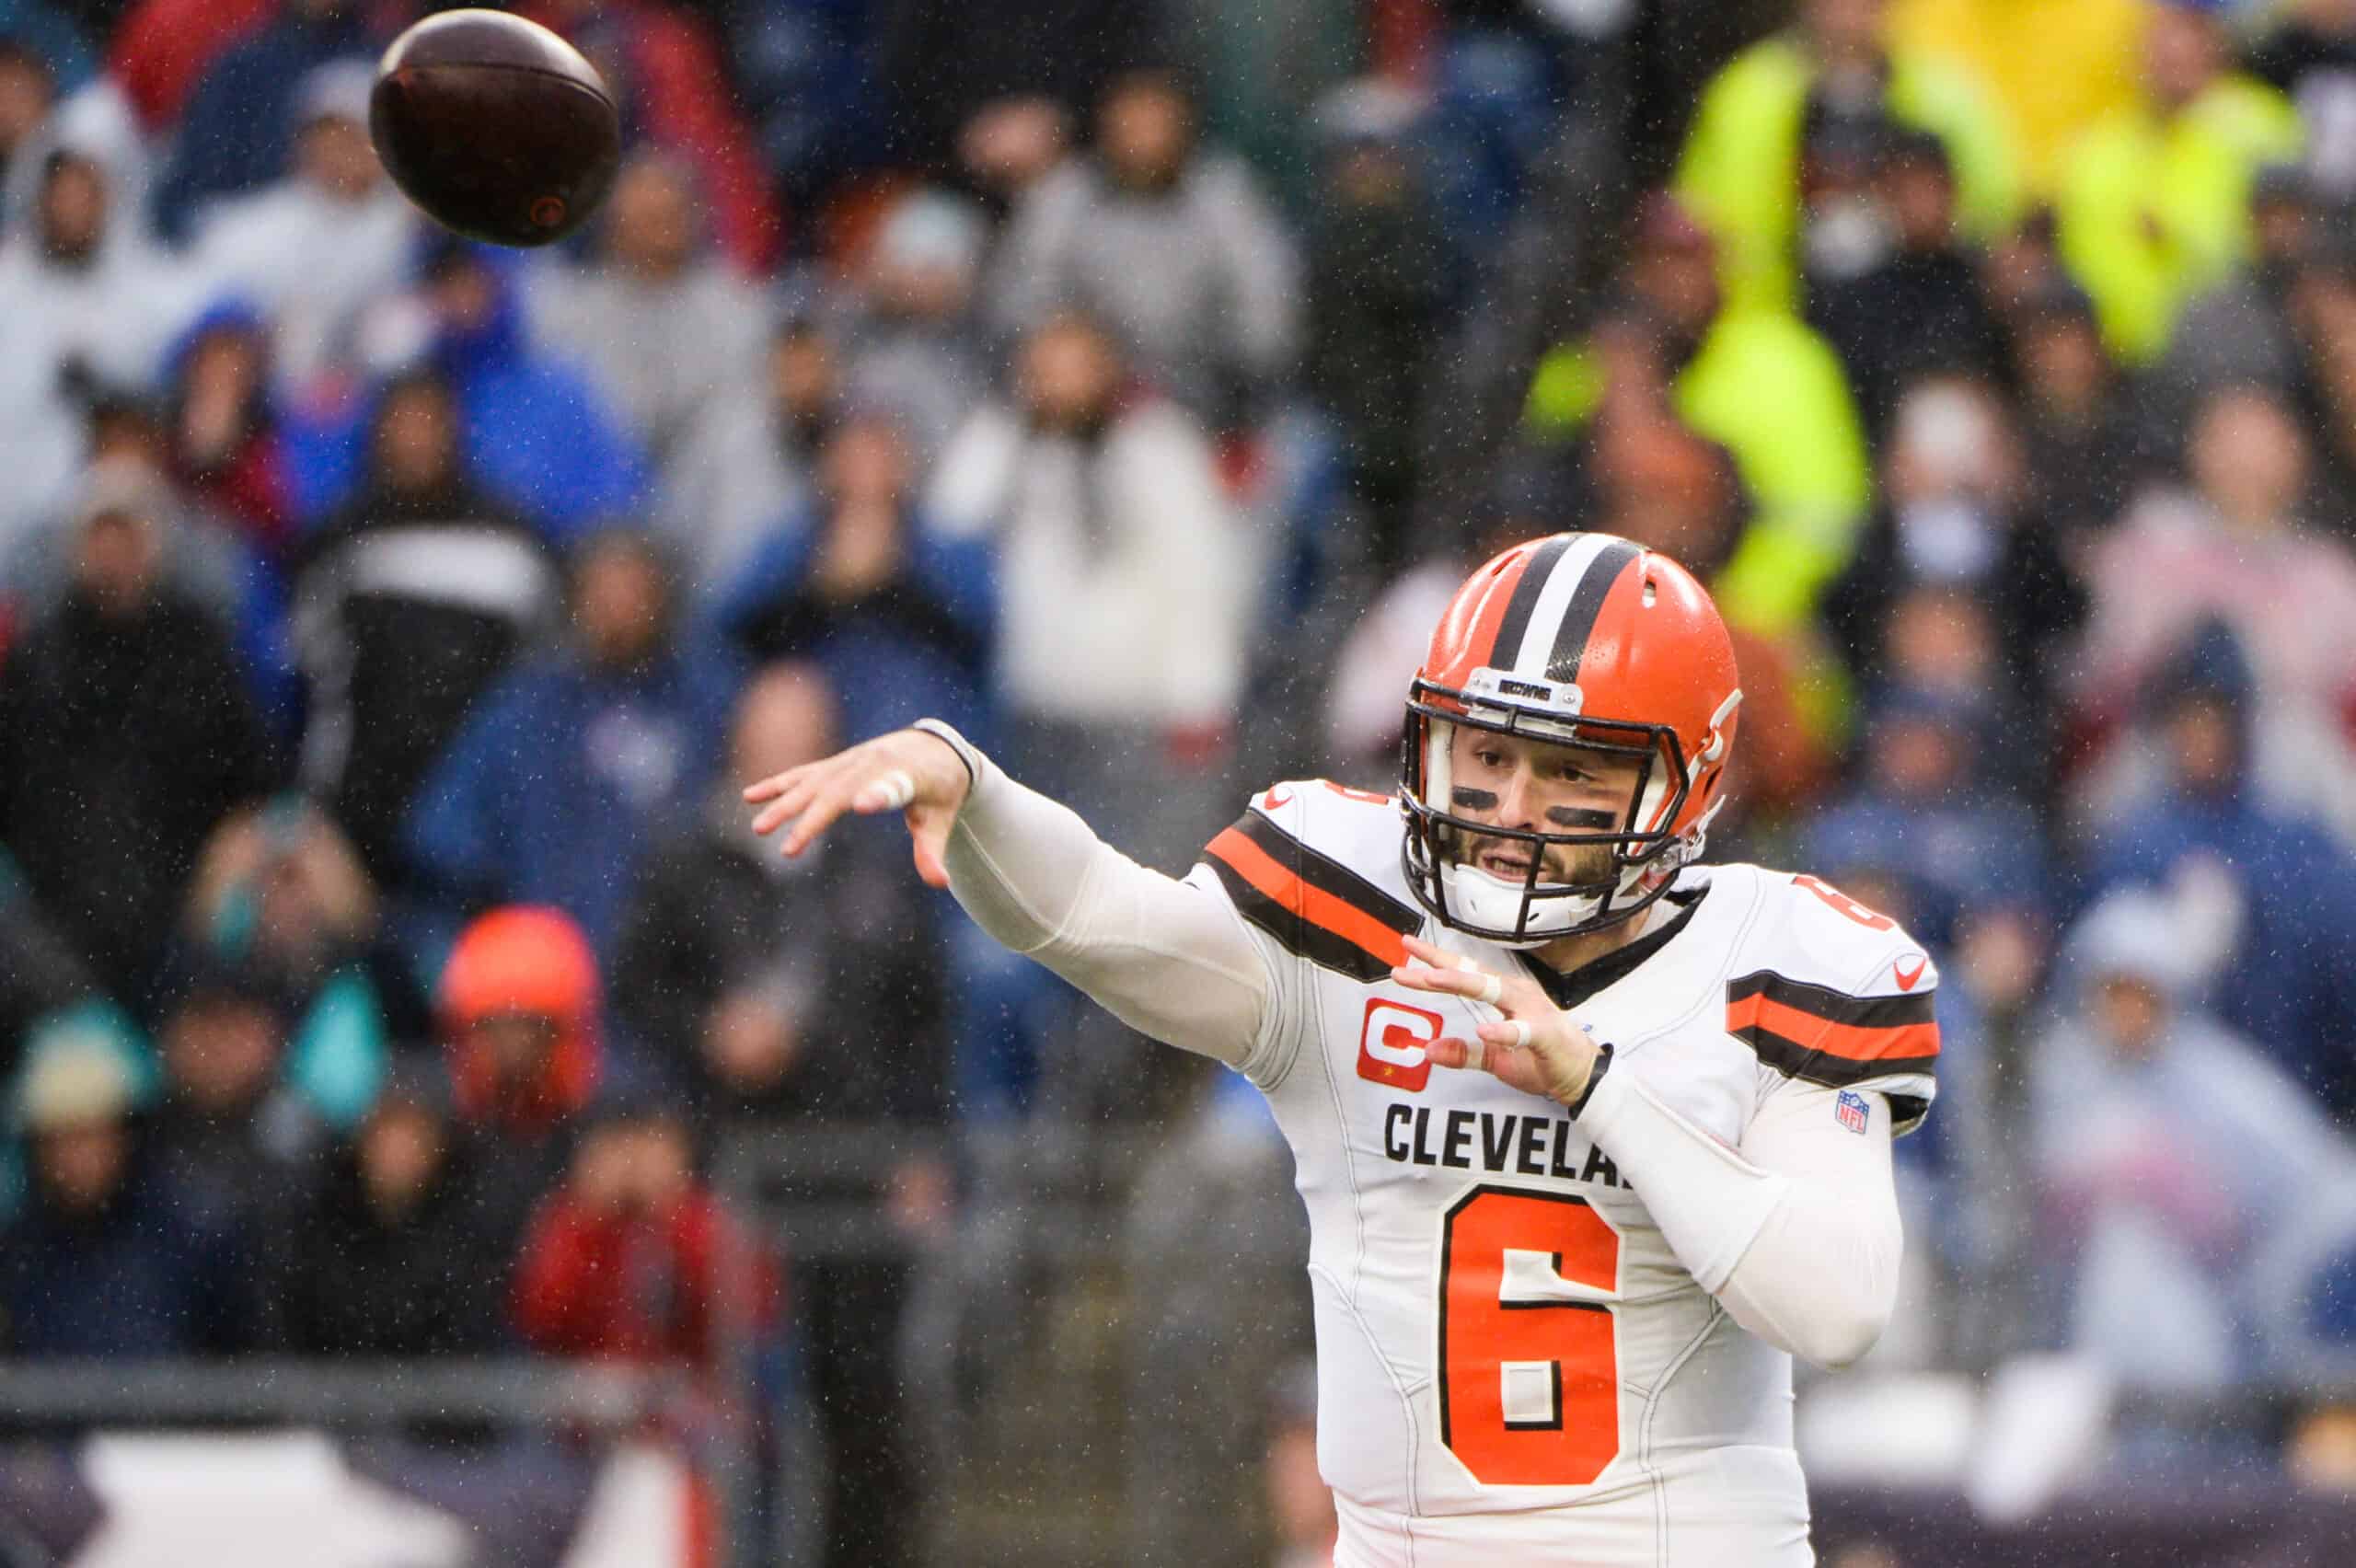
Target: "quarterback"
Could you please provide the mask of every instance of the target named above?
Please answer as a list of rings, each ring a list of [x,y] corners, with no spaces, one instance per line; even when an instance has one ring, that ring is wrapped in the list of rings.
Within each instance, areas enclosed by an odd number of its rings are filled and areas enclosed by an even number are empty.
[[[999,940],[1049,966],[1146,1034],[1230,1064],[1265,1092],[1291,1147],[1311,1224],[1322,1470],[1340,1510],[1339,1568],[1572,1563],[1586,1568],[1781,1568],[1811,1562],[1806,1492],[1793,1447],[1791,1356],[1838,1366],[1865,1353],[1891,1313],[1900,1248],[1889,1141],[1923,1118],[1935,1090],[1933,966],[1900,928],[1808,876],[1699,861],[1735,736],[1741,692],[1727,634],[1704,590],[1676,562],[1611,535],[1561,534],[1519,546],[1479,568],[1455,595],[1406,698],[1403,776],[1393,798],[1305,780],[1268,788],[1179,881],[1131,862],[1061,806],[1021,786],[948,727],[930,721],[752,786],[756,827],[797,854],[844,813],[905,812],[919,869]]]

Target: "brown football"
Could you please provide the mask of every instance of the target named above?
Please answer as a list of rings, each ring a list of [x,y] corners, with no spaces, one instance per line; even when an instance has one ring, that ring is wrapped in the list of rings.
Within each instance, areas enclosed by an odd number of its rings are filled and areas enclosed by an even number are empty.
[[[460,9],[430,16],[404,31],[387,49],[378,66],[370,104],[370,134],[387,173],[407,196],[437,222],[467,236],[516,248],[544,245],[570,236],[593,215],[612,184],[620,154],[619,115],[613,96],[592,63],[556,33],[519,17],[484,9]]]

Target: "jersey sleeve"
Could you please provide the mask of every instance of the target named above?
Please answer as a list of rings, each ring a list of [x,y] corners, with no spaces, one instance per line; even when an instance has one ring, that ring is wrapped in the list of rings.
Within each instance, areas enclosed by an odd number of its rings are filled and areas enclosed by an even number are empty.
[[[1241,818],[1208,843],[1193,877],[1218,889],[1265,954],[1279,994],[1269,1013],[1270,1032],[1247,1072],[1265,1089],[1272,1089],[1289,1071],[1321,975],[1369,986],[1388,979],[1392,969],[1406,962],[1403,937],[1421,928],[1422,914],[1350,867],[1372,850],[1357,839],[1369,830],[1369,808],[1388,806],[1382,798],[1343,790],[1322,780],[1282,782],[1255,797]]]
[[[1935,1015],[1936,967],[1901,927],[1809,878],[1797,878],[1773,944],[1727,984],[1725,1028],[1753,1049],[1762,1066],[1784,1077],[1834,1090],[1877,1091],[1889,1100],[1894,1132],[1903,1134],[1919,1125],[1935,1095],[1939,1032]]]
[[[944,856],[952,894],[982,928],[1007,947],[1048,967],[1136,1029],[1158,1040],[1246,1068],[1270,1037],[1275,998],[1265,954],[1218,889],[1144,868],[1096,837],[1076,813],[1015,782],[949,727],[927,720],[921,727],[955,749],[973,775],[973,785],[956,818]]]

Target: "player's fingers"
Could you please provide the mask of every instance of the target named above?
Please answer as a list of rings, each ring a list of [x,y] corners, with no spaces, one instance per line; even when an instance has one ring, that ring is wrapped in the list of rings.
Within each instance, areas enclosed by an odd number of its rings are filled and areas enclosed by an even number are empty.
[[[911,835],[915,865],[920,878],[928,886],[944,888],[949,884],[945,865],[945,851],[952,821],[951,815],[938,808],[921,808],[907,813],[907,820]]]
[[[766,836],[803,811],[817,784],[816,775],[805,775],[787,787],[755,815],[751,825],[756,835]]]
[[[1450,986],[1426,988],[1444,988],[1493,1007],[1512,1005],[1505,999],[1511,982],[1489,970],[1470,957],[1455,954],[1418,938],[1403,938],[1403,944],[1410,954],[1440,973],[1451,973],[1471,977]]]
[[[1403,945],[1409,954],[1435,967],[1446,968],[1454,966],[1457,962],[1457,955],[1426,940],[1413,936],[1403,936]]]
[[[1425,1044],[1426,1059],[1438,1066],[1451,1068],[1485,1067],[1486,1046],[1479,1043],[1454,1036],[1444,1036]],[[1474,1057],[1476,1047],[1484,1060],[1476,1063]]]
[[[1473,1002],[1507,1010],[1528,1006],[1527,998],[1517,999],[1515,985],[1480,969],[1466,959],[1461,967],[1436,968],[1418,964],[1395,967],[1391,974],[1394,981],[1412,989],[1456,996]]]
[[[774,800],[787,792],[794,784],[812,771],[818,765],[805,764],[768,777],[744,788],[743,798],[747,804],[756,804]]]
[[[1405,965],[1392,968],[1392,976],[1396,983],[1415,990],[1440,993],[1479,999],[1487,987],[1483,976],[1451,969],[1437,969],[1423,965]]]
[[[792,827],[780,843],[780,852],[789,857],[797,856],[839,817],[849,805],[854,788],[839,777],[826,781],[812,790],[801,809]]]
[[[1527,1049],[1532,1047],[1532,1029],[1526,1020],[1507,1018],[1478,1024],[1475,1032],[1485,1042],[1507,1049]]]

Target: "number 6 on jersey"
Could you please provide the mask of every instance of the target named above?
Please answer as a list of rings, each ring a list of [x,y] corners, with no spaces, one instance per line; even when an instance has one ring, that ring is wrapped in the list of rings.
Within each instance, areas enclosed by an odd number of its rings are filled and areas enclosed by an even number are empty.
[[[1620,1449],[1615,1313],[1620,1238],[1609,1222],[1582,1198],[1483,1185],[1449,1209],[1443,1222],[1439,1300],[1441,1441],[1483,1485],[1576,1486],[1594,1483]]]

